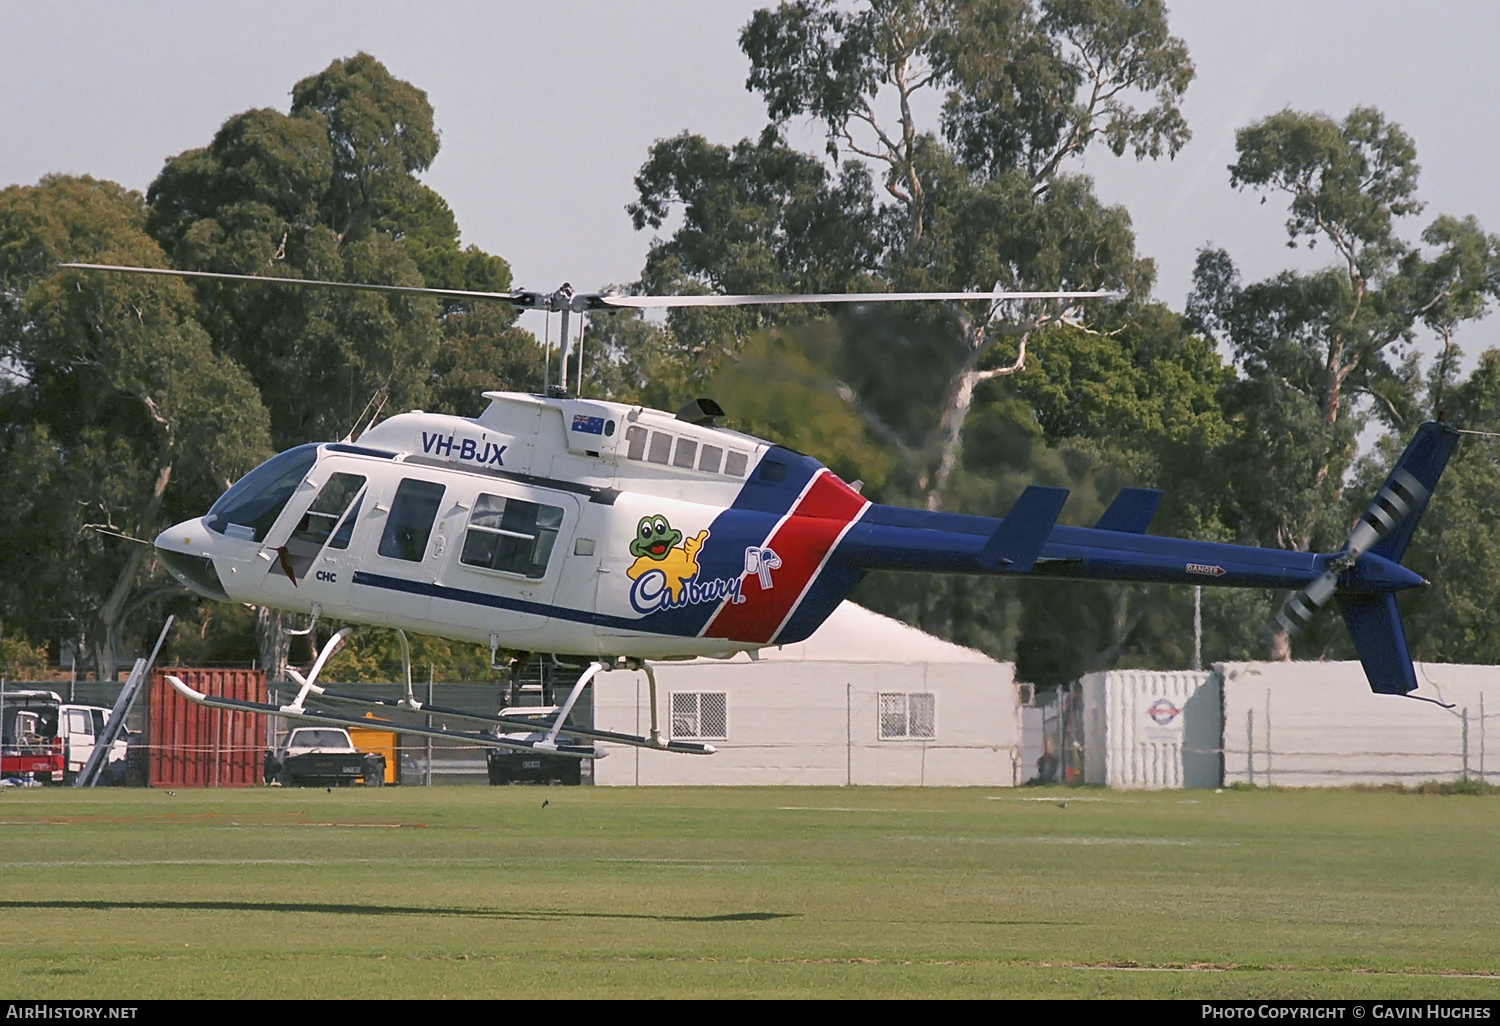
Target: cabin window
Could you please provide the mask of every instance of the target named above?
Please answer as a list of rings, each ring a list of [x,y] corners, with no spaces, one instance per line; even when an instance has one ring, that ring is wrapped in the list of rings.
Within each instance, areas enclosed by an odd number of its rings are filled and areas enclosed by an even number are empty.
[[[627,459],[639,461],[644,459],[648,433],[646,428],[637,425],[628,427],[625,435],[627,446]]]
[[[365,494],[361,493],[356,499],[335,532],[329,543],[330,548],[340,550],[347,549],[350,543],[352,532],[359,516],[363,500]]]
[[[935,695],[931,693],[879,693],[879,740],[935,739]]]
[[[678,438],[673,460],[673,466],[692,470],[696,461],[698,445],[696,440],[685,438]]]
[[[759,475],[762,480],[774,483],[784,481],[787,475],[787,467],[781,463],[768,460],[762,463]]]
[[[563,509],[502,496],[481,494],[476,501],[470,518],[460,562],[470,566],[518,574],[534,579],[544,578],[553,547],[562,525]]]
[[[298,486],[317,460],[318,444],[310,443],[279,454],[248,473],[217,500],[204,519],[206,526],[229,537],[258,542],[263,541]]]
[[[676,739],[727,739],[727,693],[718,692],[702,693],[690,693],[676,692],[671,695],[670,705],[671,715],[671,738]]]
[[[698,470],[709,473],[718,473],[723,459],[723,447],[705,444],[701,450],[698,463]]]
[[[381,556],[415,562],[420,562],[424,557],[431,532],[445,491],[444,486],[431,482],[407,478],[399,485],[389,513],[378,551]]]
[[[647,461],[656,464],[666,465],[669,461],[674,436],[663,432],[652,432]]]
[[[748,466],[748,454],[742,452],[730,451],[725,459],[724,470],[725,474],[732,477],[744,477]]]
[[[366,480],[363,476],[335,472],[327,481],[291,536],[291,541],[311,548],[315,554],[329,540],[363,488]],[[334,546],[343,549],[348,543],[348,532],[343,532],[344,544]],[[352,530],[352,516],[349,524]]]

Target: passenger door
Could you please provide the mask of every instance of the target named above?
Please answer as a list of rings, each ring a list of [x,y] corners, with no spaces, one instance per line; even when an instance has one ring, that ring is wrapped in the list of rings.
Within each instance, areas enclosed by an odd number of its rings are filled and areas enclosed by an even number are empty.
[[[359,570],[352,570],[349,607],[374,622],[421,631],[430,630],[429,611],[446,543],[446,531],[438,528],[438,516],[443,511],[447,486],[427,476],[405,476],[393,479],[379,490],[372,488],[368,494],[374,499],[370,513],[354,536],[358,547]]]
[[[492,635],[501,647],[529,649],[543,644],[537,635],[547,625],[554,611],[553,602],[579,516],[579,499],[569,494],[499,480],[478,482],[471,495],[455,504],[457,515],[444,517],[445,529],[452,533],[451,554],[446,560],[440,590],[432,608],[433,619],[449,625],[465,627],[482,636]]]
[[[93,751],[95,740],[92,718],[88,709],[72,707],[63,708],[63,729],[65,733],[66,771],[72,774],[80,772]]]

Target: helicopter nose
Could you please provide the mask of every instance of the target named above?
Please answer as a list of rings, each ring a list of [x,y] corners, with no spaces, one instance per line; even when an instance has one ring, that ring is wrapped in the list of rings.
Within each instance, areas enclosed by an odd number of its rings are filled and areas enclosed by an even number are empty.
[[[189,589],[214,600],[229,601],[212,558],[212,541],[210,533],[200,519],[180,523],[164,531],[155,539],[154,544],[158,557],[169,572]]]

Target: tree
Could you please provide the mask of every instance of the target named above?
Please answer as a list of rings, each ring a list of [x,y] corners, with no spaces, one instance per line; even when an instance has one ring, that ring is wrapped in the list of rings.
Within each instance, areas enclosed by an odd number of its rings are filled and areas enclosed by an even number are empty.
[[[216,352],[194,316],[196,303],[180,281],[90,274],[56,269],[57,262],[77,261],[164,266],[164,254],[145,232],[146,208],[139,194],[88,178],[51,177],[32,187],[11,187],[0,194],[0,358],[9,378],[0,397],[0,474],[9,499],[0,515],[4,576],[0,580],[0,617],[31,638],[67,638],[103,679],[112,679],[130,637],[132,616],[181,590],[174,582],[148,576],[155,559],[148,541],[170,524],[203,511],[226,486],[269,454],[268,418],[252,383],[234,361]]]
[[[1335,265],[1312,273],[1286,271],[1259,283],[1243,285],[1227,252],[1207,248],[1200,253],[1188,311],[1198,326],[1223,342],[1243,370],[1239,380],[1226,392],[1226,406],[1238,437],[1221,453],[1223,465],[1233,468],[1226,479],[1224,521],[1243,541],[1289,548],[1338,548],[1348,531],[1342,492],[1364,408],[1403,433],[1417,422],[1411,344],[1424,324],[1443,339],[1442,364],[1450,367],[1455,356],[1451,333],[1460,322],[1482,316],[1495,273],[1497,244],[1471,219],[1438,218],[1421,236],[1426,249],[1406,243],[1399,234],[1402,219],[1418,214],[1416,151],[1410,138],[1375,109],[1356,108],[1339,124],[1324,115],[1282,111],[1237,133],[1238,160],[1230,167],[1231,185],[1287,196],[1289,245],[1327,243],[1337,257]],[[1273,641],[1273,656],[1290,658],[1289,640],[1283,632]]]
[[[1500,638],[1494,630],[1495,610],[1500,607],[1500,450],[1494,432],[1500,432],[1500,350],[1490,349],[1481,355],[1478,366],[1466,380],[1444,379],[1436,372],[1429,378],[1425,406],[1435,402],[1434,392],[1441,388],[1449,421],[1472,433],[1462,438],[1428,507],[1403,562],[1431,582],[1431,586],[1402,595],[1401,602],[1408,641],[1415,659],[1440,662],[1492,663],[1500,659]],[[1377,488],[1403,450],[1406,439],[1391,432],[1357,466],[1353,479],[1366,497]]]
[[[1088,180],[1062,173],[1063,165],[1102,133],[1113,151],[1142,157],[1174,152],[1188,137],[1177,104],[1193,74],[1184,47],[1167,33],[1163,7],[1149,3],[874,2],[852,13],[820,0],[758,11],[740,37],[752,65],[748,86],[764,95],[772,123],[760,140],[726,149],[688,135],[657,144],[636,182],[641,199],[630,209],[637,227],[661,227],[679,205],[685,221],[671,239],[653,244],[642,283],[742,291],[859,289],[946,290],[1120,288],[1149,292],[1150,264],[1135,259],[1127,215],[1097,203]],[[913,475],[926,506],[939,509],[959,461],[963,427],[980,386],[1025,368],[1028,344],[1045,326],[1077,320],[1084,311],[1069,304],[1012,304],[1004,311],[981,303],[896,315],[952,339],[932,352],[946,370],[936,395],[921,396],[939,414],[901,442],[925,464]],[[708,316],[696,312],[671,319],[674,336],[710,366],[742,344],[749,327],[767,324],[767,313]],[[788,149],[778,131],[786,119],[805,116],[823,124],[838,171]],[[903,433],[877,412],[881,403],[849,376],[837,376],[844,400],[886,440]],[[919,124],[917,97],[928,90],[946,97],[938,132]],[[875,368],[867,338],[853,337],[856,366]],[[1142,110],[1126,101],[1145,92],[1154,100]],[[887,98],[897,107],[893,122],[880,113]]]
[[[747,86],[765,97],[771,122],[759,138],[722,147],[690,133],[656,143],[636,180],[639,199],[630,209],[636,228],[662,228],[678,213],[681,227],[652,244],[640,286],[651,291],[800,292],[854,290],[1125,289],[1133,300],[1121,305],[1034,303],[842,308],[830,317],[807,309],[673,312],[664,331],[639,341],[676,356],[680,373],[654,377],[714,392],[739,425],[815,453],[878,500],[996,515],[1035,480],[1074,488],[1066,521],[1091,523],[1121,483],[1162,483],[1223,438],[1216,396],[1225,375],[1210,347],[1190,337],[1180,319],[1146,302],[1154,269],[1136,255],[1129,215],[1099,202],[1090,181],[1070,170],[1093,141],[1141,159],[1173,154],[1189,137],[1178,106],[1194,71],[1181,42],[1170,35],[1161,4],[877,1],[856,8],[817,0],[758,11],[740,35],[752,68]],[[1169,658],[1138,591],[1079,588],[1065,603],[1046,595],[1066,623],[1043,623],[1036,583],[873,574],[854,593],[858,600],[1001,657],[1012,657],[1029,630],[1038,650],[1095,628],[1079,616],[1079,592],[1108,596],[1109,639],[1091,659]],[[794,151],[782,129],[793,118],[810,118],[826,131],[826,160]],[[1162,515],[1217,530],[1212,507],[1185,497],[1180,510]],[[930,123],[920,113],[939,104],[942,114]]]
[[[500,258],[461,244],[457,219],[444,199],[415,177],[430,166],[439,149],[432,109],[424,92],[396,78],[369,54],[360,53],[295,84],[290,113],[255,109],[228,118],[208,146],[171,158],[149,190],[149,229],[178,268],[265,276],[503,291],[511,285],[510,267]],[[267,405],[275,447],[344,437],[368,410],[395,411],[430,406],[438,411],[474,415],[483,408],[483,390],[539,385],[541,359],[532,337],[514,326],[515,314],[505,306],[273,285],[196,283],[200,318],[217,350],[244,366]],[[262,664],[277,677],[289,652],[279,615],[265,609],[257,620]]]
[[[255,109],[229,118],[208,146],[171,159],[148,191],[151,231],[180,268],[245,274],[502,291],[511,286],[508,264],[473,247],[460,248],[457,221],[446,202],[414,176],[429,167],[439,147],[426,94],[393,76],[369,54],[358,54],[296,84],[290,114]],[[394,410],[424,405],[435,377],[453,368],[509,369],[490,349],[514,350],[521,341],[510,335],[514,314],[419,298],[255,285],[210,283],[197,285],[204,322],[219,349],[245,366],[266,400],[277,447],[344,436],[373,395]]]

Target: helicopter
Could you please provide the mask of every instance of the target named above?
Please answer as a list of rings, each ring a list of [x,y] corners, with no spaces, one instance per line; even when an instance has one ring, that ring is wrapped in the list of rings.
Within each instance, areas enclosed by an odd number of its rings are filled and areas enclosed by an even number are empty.
[[[300,691],[290,703],[258,703],[205,695],[168,674],[169,684],[191,701],[213,707],[344,725],[373,725],[326,703],[435,714],[484,724],[476,732],[400,723],[402,732],[457,738],[491,747],[539,749],[577,758],[600,758],[597,741],[709,756],[713,746],[662,737],[651,661],[737,655],[808,638],[870,570],[988,574],[1275,589],[1295,592],[1276,615],[1278,627],[1294,634],[1336,599],[1374,692],[1404,696],[1418,687],[1394,595],[1427,582],[1399,563],[1459,437],[1441,421],[1422,424],[1338,553],[1301,552],[1147,535],[1164,493],[1149,488],[1124,487],[1092,528],[1057,524],[1069,490],[1032,484],[1001,518],[902,508],[872,502],[814,458],[718,424],[725,412],[713,399],[696,398],[675,413],[569,394],[565,380],[541,393],[485,392],[490,405],[474,419],[413,410],[370,423],[356,438],[303,444],[270,458],[231,486],[203,516],[167,528],[153,542],[162,565],[187,588],[210,599],[262,605],[309,616],[308,635],[322,617],[399,632],[407,690],[399,700],[376,700],[318,684],[319,672],[357,627],[343,626],[319,649],[307,673],[288,669]],[[587,663],[562,704],[546,722],[424,705],[412,692],[407,630],[487,646],[497,670],[501,653],[535,653]],[[762,296],[645,296],[558,291],[493,293],[88,264],[63,264],[74,269],[485,299],[564,313],[562,368],[568,366],[566,314],[631,308],[936,301],[989,303],[992,317],[1003,302],[1120,299],[1111,292],[880,293]],[[592,678],[617,669],[644,670],[650,691],[650,730],[643,736],[564,725]]]

